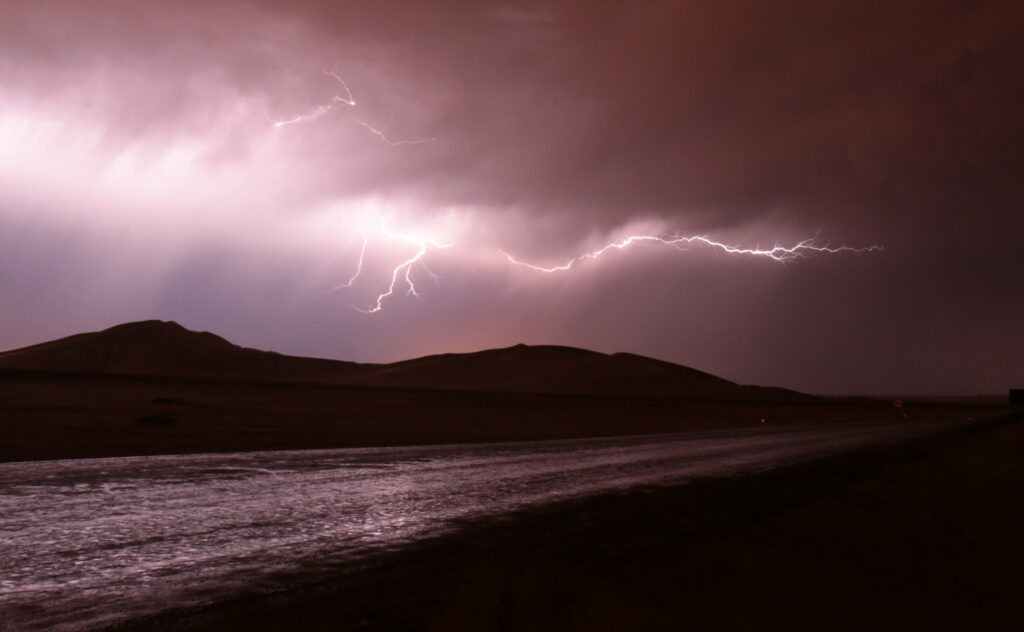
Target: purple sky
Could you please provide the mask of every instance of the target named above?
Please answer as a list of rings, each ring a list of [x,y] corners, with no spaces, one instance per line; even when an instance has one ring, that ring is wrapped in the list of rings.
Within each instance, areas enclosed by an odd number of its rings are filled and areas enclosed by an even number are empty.
[[[0,1],[0,350],[139,319],[158,318],[217,333],[241,344],[296,354],[374,362],[527,342],[635,352],[700,368],[730,379],[825,393],[992,393],[1024,384],[1024,213],[1022,187],[1024,10],[1019,2],[893,1],[874,9],[846,2],[401,1]],[[762,253],[733,253],[705,244],[636,243],[551,273],[514,265],[504,255],[548,269],[631,236],[701,236],[737,248],[766,249],[819,236],[816,246],[885,247],[871,252],[799,252],[786,264]]]

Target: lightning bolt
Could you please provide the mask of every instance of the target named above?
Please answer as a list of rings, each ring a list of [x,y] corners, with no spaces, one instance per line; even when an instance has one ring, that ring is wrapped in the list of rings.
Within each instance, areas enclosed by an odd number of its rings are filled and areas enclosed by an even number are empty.
[[[332,102],[340,102],[352,107],[356,107],[356,102],[350,89],[346,82],[338,75],[336,71],[332,69],[331,71],[325,71],[325,73],[332,77],[342,86],[345,91],[346,97],[341,97],[337,96],[333,97]]]
[[[319,105],[307,114],[299,115],[287,120],[278,120],[271,118],[268,112],[264,109],[264,115],[267,121],[275,128],[280,128],[316,119],[334,110],[343,105],[354,108],[357,104],[351,89],[341,76],[335,70],[324,71],[325,75],[333,78],[344,89],[344,95],[334,95],[328,103]],[[414,145],[437,141],[434,137],[424,138],[393,140],[383,131],[360,119],[353,119],[355,123],[362,127],[385,143],[391,146]]]
[[[344,283],[331,288],[336,291],[347,288],[351,288],[359,277],[361,275],[368,241],[368,238],[365,231],[362,236],[362,242],[359,254],[357,265],[355,270],[348,280]]]
[[[737,246],[714,240],[705,235],[673,236],[644,235],[633,235],[577,256],[560,265],[547,267],[521,260],[503,250],[497,250],[510,264],[545,273],[568,272],[582,262],[597,259],[613,250],[623,250],[633,245],[646,243],[687,250],[687,246],[696,245],[716,249],[729,254],[767,258],[780,263],[786,263],[813,254],[866,253],[883,250],[883,246],[852,247],[846,246],[832,247],[829,243],[819,244],[817,235],[788,246],[777,243],[770,248]],[[370,307],[359,311],[372,314],[381,311],[385,300],[394,295],[399,287],[404,285],[407,295],[419,296],[412,274],[417,264],[438,284],[438,276],[431,271],[423,260],[431,249],[446,249],[455,245],[406,234],[394,233],[389,230],[383,217],[379,217],[381,232],[390,239],[403,241],[416,247],[415,253],[392,269],[387,288],[378,295]],[[328,103],[319,106],[309,113],[286,120],[273,120],[264,112],[268,121],[276,128],[292,125],[317,118],[343,105],[354,108],[357,104],[350,87],[334,69],[324,73],[332,78],[344,89],[344,95],[334,95]],[[360,119],[351,120],[390,146],[414,145],[436,141],[435,137],[397,140],[391,138],[383,131]],[[369,238],[364,230],[357,264],[353,273],[346,282],[335,286],[334,290],[352,288],[362,274]]]
[[[584,261],[596,259],[613,250],[623,250],[635,244],[650,243],[668,246],[684,251],[686,246],[695,244],[711,247],[730,254],[764,257],[783,263],[802,258],[812,253],[825,254],[836,254],[844,252],[865,253],[883,250],[883,245],[874,245],[858,248],[846,246],[832,247],[828,244],[821,245],[817,243],[818,236],[803,240],[791,246],[777,244],[768,249],[740,247],[713,240],[705,235],[665,237],[650,235],[632,235],[619,241],[607,244],[600,248],[580,255],[561,265],[546,267],[523,261],[502,250],[498,250],[510,263],[544,273],[567,272]]]
[[[413,145],[436,141],[437,139],[433,137],[416,139],[402,140],[393,140],[387,137],[384,132],[375,128],[369,124],[361,120],[354,120],[357,124],[363,127],[387,144],[392,146]]]
[[[820,244],[817,236],[800,241],[792,245],[776,244],[770,248],[742,247],[714,240],[704,235],[678,236],[667,237],[652,235],[632,235],[618,241],[606,244],[600,248],[580,255],[560,265],[547,267],[520,260],[502,249],[497,251],[511,264],[544,273],[568,272],[583,262],[596,259],[614,250],[623,250],[637,244],[645,243],[670,247],[680,250],[686,250],[692,245],[708,247],[733,255],[765,258],[783,264],[814,254],[867,253],[884,250],[882,245],[859,247],[842,246],[832,247],[828,243]],[[424,259],[432,249],[446,249],[455,245],[428,238],[389,231],[385,219],[379,217],[380,232],[390,239],[404,242],[416,247],[416,252],[392,269],[387,287],[367,309],[355,308],[364,313],[373,314],[382,310],[386,299],[394,295],[404,286],[406,295],[420,296],[413,278],[413,268],[421,268],[438,284],[438,276],[428,268]],[[362,273],[368,238],[364,232],[356,269],[347,282],[336,287],[336,289],[351,288]]]
[[[450,243],[441,243],[433,239],[419,237],[412,235],[391,232],[387,227],[385,220],[381,217],[380,224],[380,230],[386,236],[392,239],[406,242],[416,247],[416,253],[393,268],[390,277],[390,281],[385,291],[379,294],[373,304],[369,308],[357,310],[370,314],[377,313],[383,308],[384,301],[395,293],[398,286],[403,284],[406,288],[405,294],[419,297],[412,275],[413,269],[418,263],[436,283],[439,278],[422,261],[431,248],[438,249],[446,249],[454,245]],[[367,240],[364,235],[363,247],[360,253],[358,267],[348,282],[338,288],[350,287],[361,273]]]
[[[268,113],[264,110],[265,118],[276,128],[280,128],[286,126],[295,124],[318,118],[325,114],[334,110],[342,105],[352,107],[356,107],[356,102],[350,89],[346,82],[333,70],[328,71],[324,70],[324,74],[333,78],[341,85],[345,92],[344,96],[334,94],[329,103],[320,105],[308,114],[300,115],[288,120],[276,120],[271,118]]]

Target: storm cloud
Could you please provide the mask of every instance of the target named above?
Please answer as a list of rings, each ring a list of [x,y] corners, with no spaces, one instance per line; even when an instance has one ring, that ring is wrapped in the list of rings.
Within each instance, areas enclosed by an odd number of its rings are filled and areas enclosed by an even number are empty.
[[[381,360],[526,342],[637,352],[690,365],[736,380],[826,392],[997,392],[1024,379],[1024,299],[1013,289],[1021,272],[1022,83],[1018,80],[1024,12],[1016,2],[891,2],[882,7],[826,2],[261,2],[4,2],[0,36],[0,348],[139,318],[175,319],[255,347],[357,360]],[[703,248],[633,247],[554,276],[508,265],[499,250],[549,266],[638,232],[655,235],[699,234],[746,247],[792,244],[815,235],[834,246],[885,245],[880,253],[821,255],[785,264]],[[437,244],[413,270],[419,298],[400,287],[378,314],[361,313],[386,287],[390,273],[429,238]],[[349,288],[351,278],[365,242],[365,270]]]

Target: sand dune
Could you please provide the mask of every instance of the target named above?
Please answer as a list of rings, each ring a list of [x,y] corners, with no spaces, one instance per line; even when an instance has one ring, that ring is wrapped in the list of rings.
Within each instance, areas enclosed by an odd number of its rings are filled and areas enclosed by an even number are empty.
[[[699,370],[627,353],[606,354],[569,347],[520,345],[471,353],[436,355],[388,364],[366,364],[290,356],[237,346],[212,333],[191,331],[174,322],[146,321],[120,325],[98,332],[81,334],[0,354],[0,368],[11,368],[106,373],[233,378],[430,389],[561,394],[787,401],[812,399],[805,395],[783,389],[739,385]]]

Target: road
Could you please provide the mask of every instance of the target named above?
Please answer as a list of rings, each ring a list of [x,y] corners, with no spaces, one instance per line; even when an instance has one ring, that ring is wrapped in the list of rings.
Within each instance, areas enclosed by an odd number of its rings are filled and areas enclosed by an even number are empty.
[[[0,628],[15,630],[87,630],[174,607],[208,604],[241,589],[274,588],[290,570],[315,564],[333,569],[452,529],[454,521],[490,516],[527,506],[644,485],[679,484],[693,478],[754,472],[869,446],[912,438],[950,428],[955,422],[919,422],[845,424],[633,437],[491,444],[111,458],[0,464]]]

